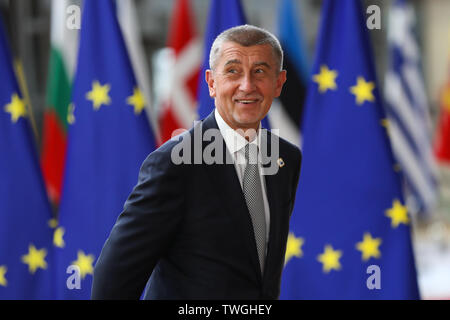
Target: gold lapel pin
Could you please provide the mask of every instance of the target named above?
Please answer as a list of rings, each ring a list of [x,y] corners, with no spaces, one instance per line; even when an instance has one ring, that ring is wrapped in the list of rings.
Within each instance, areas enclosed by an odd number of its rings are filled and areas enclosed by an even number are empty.
[[[277,161],[277,165],[278,164],[281,169],[285,164],[284,160],[281,158],[280,157]]]

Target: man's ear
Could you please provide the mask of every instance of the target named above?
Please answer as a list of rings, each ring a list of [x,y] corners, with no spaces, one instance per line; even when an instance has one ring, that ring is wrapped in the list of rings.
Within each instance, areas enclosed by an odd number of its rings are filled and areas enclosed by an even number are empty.
[[[214,81],[213,71],[209,69],[205,71],[205,79],[207,83],[209,91],[209,93],[210,97],[215,98],[215,94]]]
[[[280,96],[283,86],[287,79],[287,71],[282,69],[278,75],[276,85],[276,95],[274,96],[278,97]]]

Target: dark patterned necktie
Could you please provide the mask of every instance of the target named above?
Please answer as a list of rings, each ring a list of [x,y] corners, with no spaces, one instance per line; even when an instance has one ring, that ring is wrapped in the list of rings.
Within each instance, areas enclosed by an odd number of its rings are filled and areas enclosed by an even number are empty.
[[[250,214],[253,226],[261,270],[262,273],[264,269],[266,238],[266,226],[264,206],[261,182],[258,167],[257,156],[258,158],[258,149],[256,145],[248,143],[245,148],[245,153],[246,165],[243,177],[243,190],[248,209]]]

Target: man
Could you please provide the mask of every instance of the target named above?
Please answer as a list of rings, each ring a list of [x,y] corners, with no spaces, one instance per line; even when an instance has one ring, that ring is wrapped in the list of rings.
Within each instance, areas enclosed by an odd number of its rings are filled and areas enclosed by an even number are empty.
[[[92,292],[92,299],[139,299],[150,276],[145,296],[149,299],[278,299],[289,225],[300,171],[301,154],[298,148],[270,133],[264,135],[259,124],[269,110],[273,99],[279,96],[286,78],[286,71],[282,70],[282,51],[277,39],[267,31],[253,26],[246,25],[228,29],[218,36],[212,46],[210,56],[210,70],[206,70],[206,79],[216,107],[215,111],[189,131],[171,140],[149,155],[141,167],[138,183],[129,197],[104,247],[95,267]],[[260,153],[270,154],[270,167],[278,170],[268,170]],[[201,136],[214,136],[213,142],[208,144],[209,139],[196,139],[199,131]],[[213,164],[208,157],[217,160]]]

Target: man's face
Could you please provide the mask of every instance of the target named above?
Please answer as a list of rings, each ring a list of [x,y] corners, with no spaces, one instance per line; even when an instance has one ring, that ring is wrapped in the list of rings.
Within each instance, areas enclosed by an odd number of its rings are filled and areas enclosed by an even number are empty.
[[[225,122],[233,129],[241,129],[245,130],[249,128],[257,129],[260,121],[264,118],[271,106],[273,99],[279,96],[283,85],[286,80],[286,71],[279,71],[271,46],[267,44],[245,47],[233,42],[224,42],[222,45],[221,54],[216,63],[215,70],[206,70],[206,80],[208,84],[210,96],[215,99],[215,105]]]

